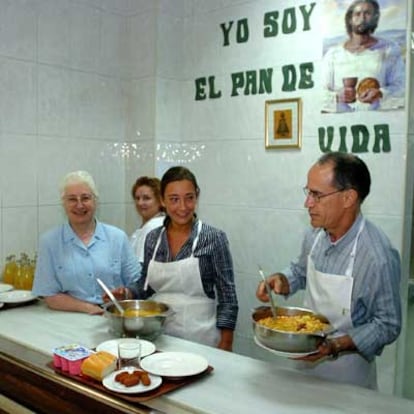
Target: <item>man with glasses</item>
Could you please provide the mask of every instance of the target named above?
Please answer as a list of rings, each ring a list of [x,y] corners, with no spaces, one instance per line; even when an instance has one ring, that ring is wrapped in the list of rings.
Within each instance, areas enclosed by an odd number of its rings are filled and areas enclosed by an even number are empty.
[[[302,250],[297,260],[281,273],[275,273],[266,279],[275,293],[288,296],[304,288],[304,306],[317,313],[325,315],[337,330],[334,335],[320,345],[316,353],[301,358],[297,365],[308,373],[330,380],[354,384],[373,389],[377,389],[375,357],[381,354],[384,346],[395,341],[401,331],[400,274],[400,256],[383,232],[371,222],[364,218],[361,212],[361,205],[369,193],[371,181],[368,168],[360,158],[351,154],[335,152],[325,154],[309,169],[305,190],[305,206],[308,210],[312,227],[306,234],[302,246]],[[261,301],[269,301],[264,284],[260,283],[256,293]]]
[[[47,232],[40,237],[39,252],[33,287],[33,293],[38,296],[43,296],[46,303],[51,309],[82,312],[92,314],[100,314],[104,311],[100,305],[103,303],[102,290],[95,279],[100,278],[110,289],[119,286],[125,286],[138,280],[141,267],[130,245],[127,235],[119,228],[98,221],[95,216],[97,206],[98,192],[92,177],[87,171],[77,171],[66,174],[61,185],[61,201],[67,217],[67,222]]]

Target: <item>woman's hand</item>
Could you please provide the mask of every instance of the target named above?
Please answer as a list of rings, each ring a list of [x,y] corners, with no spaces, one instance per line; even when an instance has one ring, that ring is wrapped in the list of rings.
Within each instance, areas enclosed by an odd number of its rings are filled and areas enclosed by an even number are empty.
[[[230,329],[222,328],[220,331],[220,339],[217,348],[227,351],[232,351],[233,337],[234,331]]]
[[[100,315],[104,313],[104,311],[100,306],[93,304],[88,304],[85,308],[85,312],[91,315]]]
[[[50,296],[45,297],[44,300],[48,307],[55,310],[69,311],[86,313],[92,315],[99,315],[104,313],[103,309],[99,305],[82,300],[74,297],[68,294],[62,293],[58,293],[58,294]]]
[[[286,276],[280,273],[276,273],[266,278],[268,284],[273,291],[278,294],[286,295],[290,293],[290,289],[288,280],[287,280]],[[270,299],[267,293],[265,284],[263,281],[259,283],[256,293],[258,299],[264,302],[268,302]]]
[[[123,300],[132,299],[132,293],[128,288],[124,287],[117,287],[119,288],[112,289],[111,292],[115,297],[118,300]],[[105,303],[110,301],[110,299],[106,293],[102,294],[102,298]]]

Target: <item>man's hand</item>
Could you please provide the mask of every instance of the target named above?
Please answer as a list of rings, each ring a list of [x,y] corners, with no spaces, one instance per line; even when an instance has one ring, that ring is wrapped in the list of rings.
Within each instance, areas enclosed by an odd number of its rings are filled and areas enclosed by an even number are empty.
[[[270,276],[266,279],[268,284],[273,291],[277,294],[287,295],[290,291],[289,283],[285,275],[277,273]],[[264,282],[260,282],[257,288],[256,295],[258,299],[264,302],[268,302],[270,299],[267,293],[266,288]]]
[[[345,351],[350,352],[356,352],[357,350],[355,345],[352,339],[349,335],[342,336],[324,340],[318,347],[318,352],[307,356],[293,359],[306,361],[313,362],[323,358],[329,357],[331,359],[336,359],[340,353]]]
[[[318,348],[318,352],[312,354],[307,356],[297,358],[293,358],[291,359],[310,362],[314,362],[320,360],[320,359],[329,357],[330,358],[335,357],[334,352],[332,346],[329,341],[324,341]]]

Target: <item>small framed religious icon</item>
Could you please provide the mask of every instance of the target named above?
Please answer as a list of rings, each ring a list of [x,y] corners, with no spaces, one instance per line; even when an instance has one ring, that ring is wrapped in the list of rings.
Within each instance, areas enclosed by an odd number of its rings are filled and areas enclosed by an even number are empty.
[[[301,132],[302,120],[302,102],[300,98],[293,99],[271,100],[265,102],[265,149],[275,148],[279,149],[288,148],[301,148]]]

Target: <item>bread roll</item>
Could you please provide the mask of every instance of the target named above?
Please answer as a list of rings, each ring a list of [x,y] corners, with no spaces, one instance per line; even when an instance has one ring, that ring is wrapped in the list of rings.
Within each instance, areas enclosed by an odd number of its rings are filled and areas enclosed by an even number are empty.
[[[370,77],[369,77],[362,79],[358,85],[357,88],[356,92],[358,96],[362,95],[364,93],[369,89],[378,89],[380,88],[380,84],[378,80],[374,78]]]
[[[81,373],[85,375],[100,381],[106,376],[112,372],[116,369],[116,365],[117,359],[114,355],[105,351],[100,351],[96,353],[91,355],[82,362],[81,369]]]

